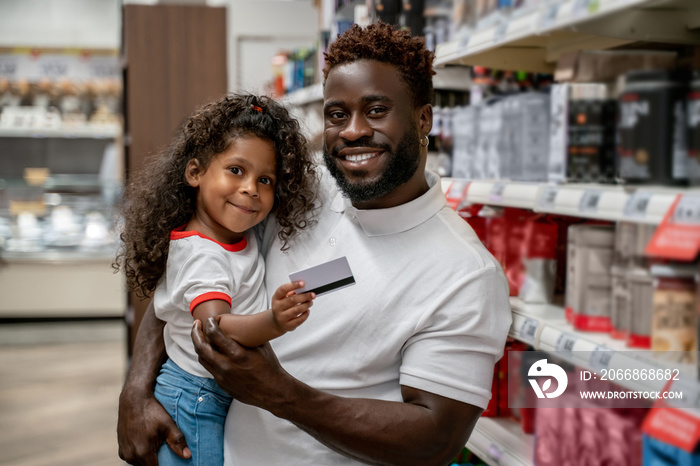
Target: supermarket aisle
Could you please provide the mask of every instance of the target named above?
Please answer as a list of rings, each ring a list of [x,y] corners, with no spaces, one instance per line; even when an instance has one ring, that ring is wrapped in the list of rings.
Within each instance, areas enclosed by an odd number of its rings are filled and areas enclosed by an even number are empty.
[[[108,466],[125,464],[118,458],[116,436],[117,401],[126,366],[126,339],[124,325],[121,321],[102,322],[35,324],[0,324],[0,452],[0,465],[25,466]]]

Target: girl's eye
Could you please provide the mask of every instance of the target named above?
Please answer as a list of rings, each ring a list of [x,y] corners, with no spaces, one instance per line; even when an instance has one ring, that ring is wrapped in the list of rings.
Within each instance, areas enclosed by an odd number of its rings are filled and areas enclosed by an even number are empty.
[[[232,167],[229,169],[233,174],[238,175],[242,173],[242,170],[238,167]]]
[[[272,185],[273,183],[272,179],[271,179],[267,177],[262,177],[261,179],[260,177],[260,182],[265,185]]]

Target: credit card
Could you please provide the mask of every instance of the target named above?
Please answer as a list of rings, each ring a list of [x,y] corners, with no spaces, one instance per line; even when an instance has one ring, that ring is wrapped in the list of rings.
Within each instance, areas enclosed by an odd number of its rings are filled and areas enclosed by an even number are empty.
[[[305,281],[305,287],[296,290],[297,294],[308,292],[313,292],[318,296],[355,284],[355,280],[346,257],[345,256],[305,269],[289,274],[290,281]]]

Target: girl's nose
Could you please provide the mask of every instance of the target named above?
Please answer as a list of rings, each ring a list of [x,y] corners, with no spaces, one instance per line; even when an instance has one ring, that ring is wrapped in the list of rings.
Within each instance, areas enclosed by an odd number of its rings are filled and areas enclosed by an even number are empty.
[[[252,197],[258,197],[258,194],[255,180],[252,180],[248,179],[243,183],[241,188],[243,192],[247,194]]]

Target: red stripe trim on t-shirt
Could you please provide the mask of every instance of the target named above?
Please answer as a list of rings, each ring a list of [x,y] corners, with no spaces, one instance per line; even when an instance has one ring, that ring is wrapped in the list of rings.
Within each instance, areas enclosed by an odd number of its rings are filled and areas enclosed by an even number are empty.
[[[230,306],[232,302],[231,297],[225,293],[221,292],[208,292],[203,294],[196,297],[190,304],[190,309],[191,315],[195,307],[204,302],[212,300],[221,300],[227,302]]]
[[[244,235],[241,240],[235,243],[231,244],[222,243],[211,238],[197,231],[183,231],[184,226],[174,230],[170,232],[170,240],[176,240],[191,237],[197,236],[214,242],[222,247],[226,250],[232,252],[239,252],[243,250],[247,247],[247,241]]]

